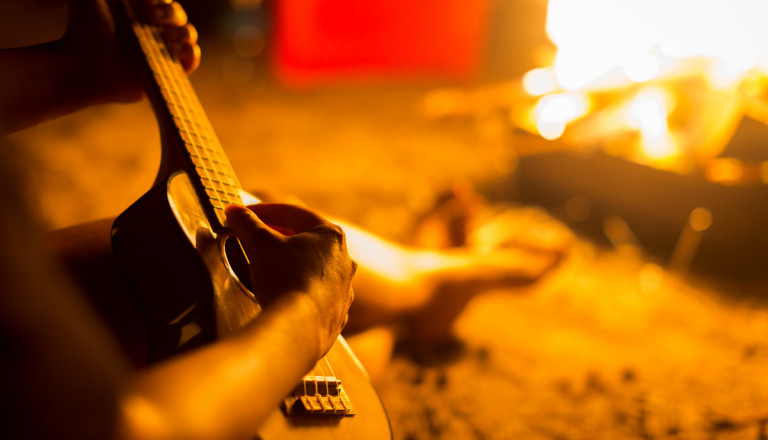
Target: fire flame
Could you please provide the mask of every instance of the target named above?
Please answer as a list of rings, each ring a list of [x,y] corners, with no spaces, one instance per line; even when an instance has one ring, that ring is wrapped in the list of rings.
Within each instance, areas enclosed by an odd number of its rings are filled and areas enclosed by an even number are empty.
[[[637,144],[636,150],[628,154],[635,159],[668,168],[683,167],[690,162],[690,143],[704,145],[693,160],[714,156],[723,148],[744,113],[744,97],[765,95],[768,72],[768,1],[758,0],[548,0],[546,33],[557,48],[551,66],[533,69],[523,77],[522,86],[528,94],[539,99],[530,114],[540,135],[549,140],[568,136],[568,127],[585,118],[600,115],[601,122],[591,125],[604,131],[604,136],[633,133]],[[727,100],[727,104],[703,109],[720,113],[706,116],[711,123],[672,120],[678,106],[691,114],[717,99]],[[690,133],[691,126],[704,126],[708,133]]]

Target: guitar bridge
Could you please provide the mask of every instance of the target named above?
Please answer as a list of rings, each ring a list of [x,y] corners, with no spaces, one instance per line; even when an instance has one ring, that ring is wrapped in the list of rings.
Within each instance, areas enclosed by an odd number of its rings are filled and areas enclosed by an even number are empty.
[[[326,376],[306,375],[291,395],[284,399],[284,409],[287,415],[314,415],[337,416],[354,416],[354,411],[340,380],[333,376]]]

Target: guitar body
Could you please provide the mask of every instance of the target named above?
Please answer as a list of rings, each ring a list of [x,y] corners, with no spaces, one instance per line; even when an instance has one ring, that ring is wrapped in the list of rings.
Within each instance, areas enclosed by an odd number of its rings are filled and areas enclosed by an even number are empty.
[[[116,260],[142,307],[149,330],[148,362],[154,362],[225,336],[236,331],[258,315],[260,309],[252,294],[236,275],[226,251],[227,233],[215,233],[187,173],[180,171],[158,182],[152,189],[117,218],[113,226],[112,245]],[[283,408],[276,408],[260,430],[259,437],[265,440],[278,439],[390,439],[391,435],[388,419],[377,394],[365,372],[344,341],[340,336],[326,357],[334,376],[339,378],[354,410],[353,414],[338,415],[316,414],[286,414]]]
[[[179,61],[167,48],[160,32],[134,3],[139,0],[112,0],[110,4],[119,32],[124,32],[144,79],[145,89],[159,123],[163,151],[158,178],[152,189],[115,220],[112,230],[112,247],[116,262],[141,306],[149,333],[146,361],[154,362],[230,335],[258,317],[261,308],[248,288],[247,263],[227,224],[223,209],[229,204],[244,204],[244,192]],[[367,374],[340,336],[329,352],[296,386],[262,425],[257,437],[265,440],[320,439],[391,439],[392,435],[386,414]]]
[[[213,230],[197,199],[196,194],[185,172],[179,172],[160,182],[116,219],[113,226],[112,245],[116,260],[146,312],[145,316],[150,332],[148,361],[153,362],[214,340],[233,332],[258,314],[260,308],[250,294],[229,269],[223,249],[223,241],[228,237],[219,237]]]

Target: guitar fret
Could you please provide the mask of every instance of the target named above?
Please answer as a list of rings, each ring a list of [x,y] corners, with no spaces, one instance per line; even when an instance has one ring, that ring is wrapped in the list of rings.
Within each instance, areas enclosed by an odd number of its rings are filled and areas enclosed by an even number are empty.
[[[194,146],[195,144],[193,139],[189,132],[185,131],[187,130],[180,129],[179,132],[182,138],[187,146],[192,145]]]
[[[231,187],[228,188],[224,186],[219,185],[215,185],[213,186],[204,186],[205,190],[209,190],[231,197],[239,197],[239,196],[236,192],[232,191]]]
[[[209,186],[205,186],[204,188],[207,194],[212,197],[217,197],[229,200],[239,200],[239,195],[228,188],[217,188]],[[213,195],[210,194],[209,191],[213,191]],[[221,197],[218,196],[221,195]]]
[[[223,207],[224,206],[227,206],[231,204],[236,204],[241,203],[239,199],[226,196],[221,197],[217,196],[219,195],[206,193],[206,194],[211,202],[217,201],[221,203]]]
[[[213,159],[203,156],[199,156],[193,153],[190,153],[190,158],[194,166],[196,166],[223,176],[227,176],[229,179],[227,180],[234,180],[234,176],[232,175],[231,171],[227,170],[228,164],[224,162],[217,161]]]
[[[158,30],[150,25],[136,21],[133,27],[151,73],[155,81],[166,112],[182,141],[185,152],[190,158],[191,171],[197,175],[198,181],[197,185],[201,185],[222,226],[227,224],[222,211],[227,204],[240,203],[240,185],[207,117],[204,112],[197,96],[194,92],[181,65],[168,50]]]
[[[216,173],[216,170],[214,169],[205,167],[200,165],[196,165],[196,169],[199,169],[209,173]]]
[[[223,181],[212,179],[208,177],[204,176],[200,176],[204,188],[212,188],[218,185],[223,185],[235,191],[235,192],[239,190],[239,185],[234,184],[234,177],[229,181]],[[215,184],[208,184],[205,182],[212,182]],[[228,176],[231,177],[233,176]]]
[[[198,143],[193,142],[189,144],[185,143],[187,150],[190,154],[197,154],[198,156],[207,158],[212,161],[216,162],[222,166],[229,168],[229,164],[223,160],[223,156],[222,156],[215,150],[205,146]]]
[[[214,140],[196,133],[192,133],[182,128],[178,130],[184,142],[188,152],[191,153],[206,152],[217,157],[223,156],[220,149],[213,148],[204,144],[214,142]],[[179,119],[178,124],[184,121]],[[223,162],[221,162],[222,165],[227,165]]]
[[[192,154],[190,154],[193,164],[200,167],[207,168],[213,164],[209,163],[212,162],[207,158],[202,158],[199,156]]]
[[[157,83],[163,83],[163,79],[164,79],[162,75],[153,69],[153,75]]]
[[[238,188],[233,182],[232,176],[224,175],[224,177],[228,177],[229,181],[223,181],[211,179],[206,176],[210,176],[214,170],[208,169],[200,166],[196,166],[197,173],[200,177],[203,184],[203,188],[209,189],[215,189],[227,192],[233,196],[237,196],[236,192]],[[211,182],[214,184],[206,184],[206,180]]]
[[[229,165],[224,162],[211,158],[198,155],[191,151],[195,149],[191,147],[200,147],[195,145],[186,144],[190,156],[192,160],[195,165],[199,165],[203,163],[208,163],[213,164],[210,166],[224,166]]]
[[[170,93],[166,87],[162,86],[160,87],[160,91],[165,101],[172,104],[171,100],[171,96]]]
[[[210,177],[215,170],[208,169],[200,166],[195,166],[195,168],[204,188],[215,188],[224,186],[225,187],[232,192],[236,192],[240,187],[236,184],[233,176],[220,173],[214,173],[226,178],[228,180],[221,180]],[[206,183],[211,182],[213,183]]]
[[[213,185],[203,185],[203,188],[208,189],[212,189],[221,191],[226,193],[234,197],[239,197],[236,190],[238,190],[232,185],[220,183]]]
[[[192,176],[198,172],[204,175],[192,183],[198,191],[201,185],[215,185],[200,195],[213,230],[217,234],[223,231],[218,229],[227,225],[224,209],[230,202],[241,203],[236,196],[241,188],[208,120],[205,116],[180,64],[167,50],[157,29],[146,24],[146,17],[137,17],[133,5],[140,0],[121,0],[124,6],[146,61],[155,75],[157,89],[149,90],[151,99],[161,99],[163,102],[153,102],[161,123],[174,124],[178,130],[175,135],[184,138],[185,147],[175,143],[163,144],[164,149],[176,147],[187,149],[179,152],[190,155],[191,161],[184,160],[185,169]],[[318,363],[315,368],[321,370],[320,374],[308,375],[302,380],[303,390],[284,400],[284,408],[288,414],[295,407],[297,415],[303,411],[331,416],[335,422],[338,416],[350,416],[355,413],[340,383],[326,359],[330,371],[326,372],[324,367]],[[158,335],[174,342],[178,336],[169,329],[164,315],[150,320],[151,329],[158,330]],[[177,344],[167,344],[163,342],[150,354],[155,358],[178,350]],[[191,165],[196,161],[201,165],[199,170]],[[228,286],[216,283],[215,288]],[[208,323],[198,319],[200,324],[204,326]],[[313,394],[306,393],[310,385]],[[122,240],[125,235],[121,234],[116,237]],[[342,342],[334,347],[347,345]],[[163,125],[163,129],[174,128]],[[165,159],[169,151],[164,150]],[[215,172],[208,175],[210,169]]]
[[[236,195],[231,193],[220,190],[210,188],[206,188],[206,193],[209,197],[213,199],[217,199],[223,201],[231,202]]]
[[[205,136],[195,132],[191,132],[181,125],[184,120],[178,117],[174,116],[174,121],[175,121],[183,140],[188,143],[200,148],[203,148],[212,153],[217,155],[221,155],[220,146],[216,149],[203,145],[202,146],[203,142],[197,143],[193,137],[202,140],[212,143],[216,142],[215,138]],[[218,144],[214,144],[214,145],[218,146]]]
[[[201,149],[207,152],[211,155],[218,156],[216,157],[220,156],[220,154],[218,150],[210,148],[210,147],[203,145],[199,147],[201,148]]]

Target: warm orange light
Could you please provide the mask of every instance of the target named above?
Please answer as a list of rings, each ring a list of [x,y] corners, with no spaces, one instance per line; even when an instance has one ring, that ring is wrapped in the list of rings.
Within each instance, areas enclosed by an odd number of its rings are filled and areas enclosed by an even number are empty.
[[[657,77],[661,70],[661,62],[659,58],[655,56],[647,54],[641,54],[634,58],[626,61],[622,63],[622,68],[630,80],[634,82],[644,82],[649,81]]]
[[[706,123],[707,115],[696,116],[694,112],[701,111],[696,101],[706,100],[705,94],[723,93],[719,99],[739,99],[733,91],[755,77],[768,79],[768,1],[761,0],[572,0],[548,0],[546,32],[557,48],[553,65],[530,70],[523,78],[523,88],[530,96],[540,96],[533,113],[533,119],[540,135],[547,139],[556,139],[564,135],[569,124],[577,119],[591,116],[587,112],[603,113],[569,139],[590,143],[602,137],[621,136],[630,131],[638,132],[640,159],[645,163],[682,170],[689,169],[681,156],[687,153],[695,162],[712,155],[691,153],[692,149],[678,144],[688,139],[697,143],[693,147],[718,144],[706,151],[719,151],[726,139],[718,135],[712,123]],[[675,121],[681,129],[701,131],[685,137],[669,123],[675,101],[689,93],[693,97],[686,102],[691,114],[677,114]],[[698,117],[703,122],[687,122]],[[760,95],[764,89],[761,85],[756,93]]]
[[[702,232],[706,230],[711,226],[712,222],[712,215],[710,211],[703,207],[699,207],[692,211],[689,217],[689,223],[692,230],[698,232]]]
[[[567,89],[594,87],[596,80],[621,73],[621,66],[632,66],[647,63],[647,57],[657,43],[653,29],[649,24],[656,17],[650,13],[651,8],[646,1],[622,0],[550,0],[548,8],[547,23],[547,33],[558,49],[555,61],[555,71],[562,86]]]
[[[731,158],[717,158],[710,161],[706,169],[706,178],[711,181],[728,185],[733,185],[739,183],[742,179],[744,175],[744,169],[743,164],[739,160]]]
[[[641,134],[643,152],[650,160],[663,160],[675,156],[677,152],[672,138],[669,133],[667,120],[668,112],[668,95],[662,89],[648,88],[637,95],[628,108],[628,125],[639,130]]]
[[[678,61],[685,58],[700,58],[710,65],[707,72],[714,85],[725,86],[731,84],[743,74],[768,58],[768,30],[764,24],[768,18],[768,2],[760,0],[722,0],[703,2],[697,0],[653,1],[633,0],[549,0],[546,32],[558,49],[555,66],[558,82],[567,89],[595,86],[595,81],[608,75],[621,73],[629,81],[646,81],[656,78],[664,71],[668,76],[685,66]]]
[[[522,80],[524,90],[532,96],[539,96],[556,91],[559,87],[554,72],[551,68],[537,68],[532,70],[531,70],[524,75]]]
[[[583,115],[587,112],[589,106],[585,95],[575,92],[568,92],[564,93],[550,94],[541,98],[534,111],[536,115],[537,127],[542,137],[549,140],[558,139],[563,133],[567,123]]]

